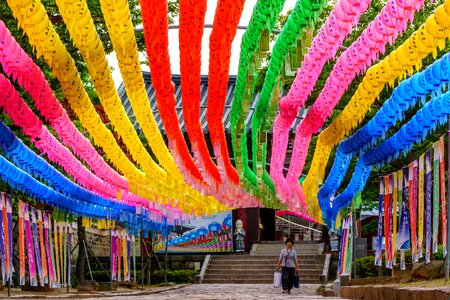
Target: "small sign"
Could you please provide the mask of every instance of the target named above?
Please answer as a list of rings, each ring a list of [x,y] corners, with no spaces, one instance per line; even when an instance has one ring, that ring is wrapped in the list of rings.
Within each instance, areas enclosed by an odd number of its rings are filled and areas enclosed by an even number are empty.
[[[368,256],[367,255],[367,238],[355,238],[355,254],[356,258],[360,258]]]

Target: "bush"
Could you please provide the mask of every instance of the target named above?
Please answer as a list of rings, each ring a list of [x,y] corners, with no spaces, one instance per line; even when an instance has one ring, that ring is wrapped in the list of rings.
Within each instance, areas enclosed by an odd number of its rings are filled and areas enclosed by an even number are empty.
[[[378,266],[375,265],[374,260],[374,256],[367,256],[362,258],[358,258],[356,261],[356,276],[360,278],[377,277],[378,275],[379,269],[378,271]],[[382,270],[382,274],[383,276],[388,275],[390,274],[390,270],[386,269],[383,265]]]
[[[434,260],[444,260],[443,250],[443,246],[442,245],[438,245],[438,252],[436,253],[434,253]],[[406,252],[405,250],[405,259],[406,263],[412,263],[412,254],[411,250],[407,250]],[[424,262],[425,260],[425,251],[423,251],[422,259],[421,257],[419,260],[419,262]],[[399,253],[398,256],[398,260],[400,256],[400,254]],[[432,252],[432,256],[433,258],[433,254]]]
[[[109,273],[103,270],[98,270],[96,271],[92,271],[92,274],[94,281],[99,282],[109,282],[110,280],[110,278]],[[90,279],[91,278],[89,274],[86,274],[85,278],[88,279]]]
[[[185,269],[187,270],[176,270],[168,271],[167,276],[167,280],[168,282],[179,283],[193,283],[194,281],[194,277],[199,274],[199,271],[195,270]],[[164,283],[164,271],[160,270],[153,272],[151,280],[152,284]]]
[[[378,275],[378,266],[375,265],[374,260],[374,256],[367,256],[362,258],[358,258],[356,261],[356,274],[358,278],[377,277]],[[439,244],[438,248],[438,252],[434,254],[434,260],[444,260],[443,250],[443,246]],[[391,270],[385,267],[385,258],[383,252],[383,257],[382,276],[388,276],[391,274]],[[405,250],[405,263],[410,264],[412,263],[412,254],[411,250]],[[397,253],[397,265],[400,261],[400,250]],[[423,257],[419,259],[419,262],[424,262],[425,258],[423,253]]]
[[[187,270],[169,270],[167,274],[167,278],[168,282],[179,283],[194,283],[194,277],[200,273],[196,270],[185,269]],[[101,270],[96,271],[92,271],[92,275],[95,282],[109,282],[110,278],[108,272]],[[151,279],[151,283],[155,284],[164,283],[164,271],[160,270],[152,272]],[[137,270],[137,280],[139,280],[141,274],[141,270]],[[90,274],[86,274],[86,279],[90,279]],[[131,274],[131,278],[133,278],[135,274]],[[147,283],[147,275],[145,281]]]
[[[374,219],[367,224],[362,227],[362,233],[366,235],[367,235],[375,231],[378,227],[378,220],[376,219]]]

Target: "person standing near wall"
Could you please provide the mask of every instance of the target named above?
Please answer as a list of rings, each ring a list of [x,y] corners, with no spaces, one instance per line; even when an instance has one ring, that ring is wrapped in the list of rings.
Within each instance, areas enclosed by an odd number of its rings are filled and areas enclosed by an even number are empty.
[[[277,272],[282,266],[282,283],[283,293],[287,293],[290,294],[294,284],[294,277],[297,272],[298,274],[298,260],[296,250],[293,249],[294,242],[291,238],[287,238],[285,244],[286,242],[286,248],[283,248],[281,251],[277,266]]]

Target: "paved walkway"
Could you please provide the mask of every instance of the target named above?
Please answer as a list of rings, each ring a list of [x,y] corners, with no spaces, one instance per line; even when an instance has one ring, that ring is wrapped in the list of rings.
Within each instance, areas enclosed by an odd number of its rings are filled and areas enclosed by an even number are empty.
[[[180,299],[184,300],[191,299],[266,299],[271,300],[291,298],[294,299],[342,299],[340,298],[326,298],[316,295],[316,291],[319,285],[313,284],[302,284],[299,289],[293,289],[291,295],[283,294],[281,289],[275,289],[272,285],[262,284],[202,284],[200,285],[190,285],[165,291],[158,293],[154,293],[147,295],[143,295],[127,296],[128,300],[155,299]],[[123,299],[123,296],[115,296],[107,298],[119,299]],[[94,298],[87,298],[94,300],[100,297],[96,297]]]

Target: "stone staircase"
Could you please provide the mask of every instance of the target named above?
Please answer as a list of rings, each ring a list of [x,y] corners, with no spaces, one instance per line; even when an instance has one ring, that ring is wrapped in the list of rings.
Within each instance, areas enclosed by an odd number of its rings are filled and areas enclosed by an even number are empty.
[[[251,254],[245,253],[240,253],[225,255],[212,255],[207,269],[203,279],[203,283],[218,284],[222,283],[253,284],[268,284],[273,283],[273,277],[280,251],[285,245],[281,242],[264,242],[266,243],[254,244]],[[297,251],[299,263],[299,273],[301,283],[320,283],[320,276],[322,273],[325,256],[322,255],[321,244],[314,242],[297,242],[294,247]]]

